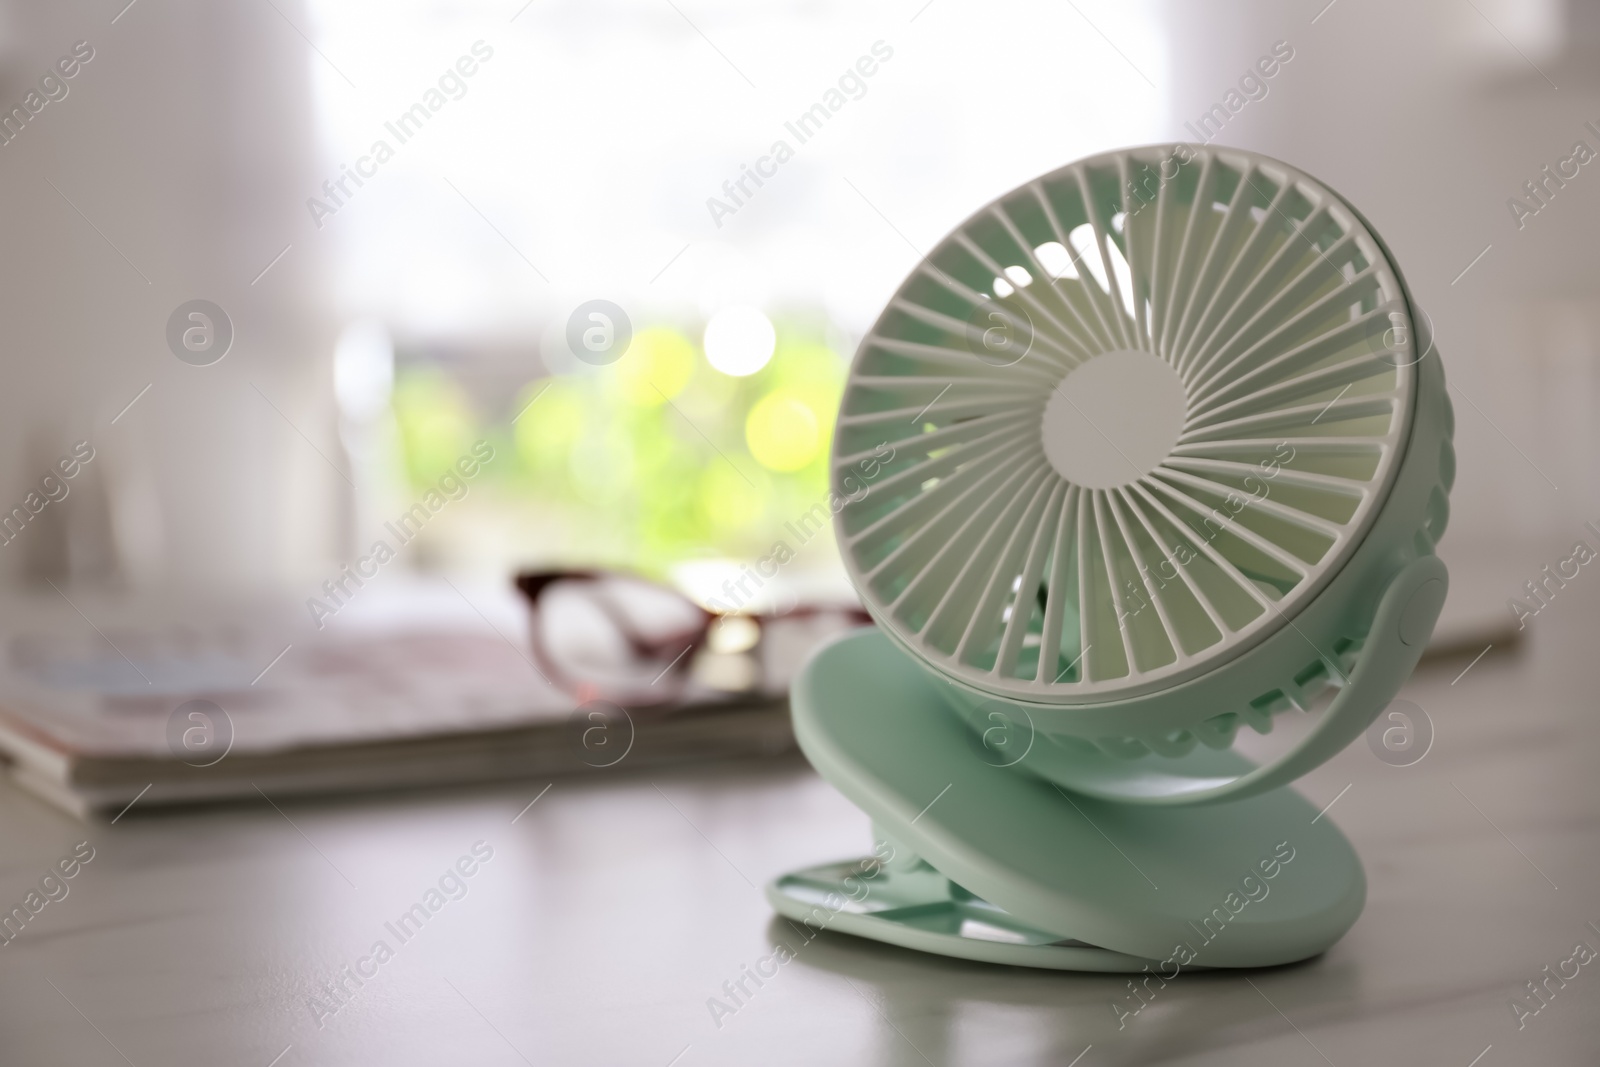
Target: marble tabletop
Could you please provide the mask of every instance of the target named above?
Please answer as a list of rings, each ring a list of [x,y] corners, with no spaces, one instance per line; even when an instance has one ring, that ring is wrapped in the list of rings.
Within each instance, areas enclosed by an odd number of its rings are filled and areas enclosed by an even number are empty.
[[[933,958],[825,932],[808,940],[772,915],[760,886],[786,869],[868,852],[868,821],[797,757],[667,770],[615,768],[585,777],[327,800],[270,798],[200,811],[130,811],[115,822],[79,823],[9,785],[0,785],[0,907],[38,906],[0,950],[0,1059],[10,1067],[41,1065],[579,1064],[919,1064],[1446,1065],[1450,1067],[1600,1063],[1600,965],[1581,964],[1578,944],[1600,949],[1600,735],[1590,675],[1600,623],[1600,590],[1575,587],[1532,623],[1521,646],[1426,664],[1403,693],[1430,721],[1435,738],[1420,762],[1394,767],[1360,741],[1297,786],[1357,844],[1370,878],[1365,915],[1325,956],[1295,966],[1243,973],[1186,973],[1121,1027],[1112,1003],[1127,992],[1121,976],[1044,973]],[[780,942],[795,955],[727,1013],[711,1002]]]

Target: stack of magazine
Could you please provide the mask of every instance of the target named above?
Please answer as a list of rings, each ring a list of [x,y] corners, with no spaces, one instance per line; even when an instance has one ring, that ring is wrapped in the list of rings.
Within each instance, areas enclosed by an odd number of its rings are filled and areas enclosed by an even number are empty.
[[[628,710],[600,699],[581,701],[544,681],[520,641],[493,625],[350,627],[315,633],[274,624],[216,618],[98,625],[77,614],[56,613],[52,624],[13,629],[0,636],[0,750],[17,782],[80,817],[159,805],[234,798],[397,788],[569,773],[614,773],[663,762],[781,752],[793,746],[782,684],[738,695],[692,687],[668,705]]]

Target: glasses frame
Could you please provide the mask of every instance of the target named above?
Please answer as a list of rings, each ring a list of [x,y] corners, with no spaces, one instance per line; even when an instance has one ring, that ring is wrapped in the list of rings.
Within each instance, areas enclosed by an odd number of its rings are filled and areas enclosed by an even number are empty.
[[[767,625],[777,620],[805,618],[826,614],[841,614],[860,624],[871,624],[871,616],[861,607],[836,608],[803,604],[783,612],[717,612],[703,607],[672,586],[629,571],[593,568],[527,570],[516,575],[513,583],[528,601],[531,613],[530,648],[536,666],[554,684],[581,700],[604,698],[627,708],[649,708],[678,701],[689,681],[694,660],[707,645],[713,627],[724,618],[736,617],[752,621],[758,628],[757,642],[751,648],[758,648]],[[551,586],[563,581],[600,583],[608,579],[630,580],[654,587],[675,596],[698,613],[696,623],[659,639],[647,637],[631,626],[625,612],[603,595],[595,595],[594,601],[629,646],[630,652],[641,661],[659,661],[677,647],[676,656],[650,685],[653,690],[663,679],[668,681],[659,698],[638,699],[638,693],[630,693],[626,703],[596,690],[592,682],[573,679],[544,645],[539,624],[542,603]]]

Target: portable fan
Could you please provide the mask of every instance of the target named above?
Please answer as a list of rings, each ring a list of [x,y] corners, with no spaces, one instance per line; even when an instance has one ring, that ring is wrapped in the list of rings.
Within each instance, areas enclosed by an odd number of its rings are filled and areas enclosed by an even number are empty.
[[[1373,722],[1414,668],[1445,599],[1448,575],[1433,550],[1448,520],[1452,419],[1440,362],[1388,251],[1355,209],[1321,183],[1278,161],[1231,149],[1168,145],[1098,155],[1021,186],[966,220],[915,267],[860,345],[843,398],[832,454],[838,543],[850,578],[878,625],[819,649],[792,687],[796,737],[816,768],[871,816],[880,845],[871,859],[795,872],[768,887],[774,907],[792,918],[951,956],[1065,969],[1258,966],[1299,960],[1328,948],[1355,920],[1366,898],[1362,866],[1343,835],[1286,784],[1333,756]],[[1230,750],[1241,725],[1266,734],[1278,715],[1304,713],[1326,686],[1338,692],[1298,743],[1259,767]]]

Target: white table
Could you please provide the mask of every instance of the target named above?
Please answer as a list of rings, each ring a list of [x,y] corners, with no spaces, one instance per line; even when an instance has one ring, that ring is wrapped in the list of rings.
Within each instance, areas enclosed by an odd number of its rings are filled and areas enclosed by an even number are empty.
[[[0,954],[0,1061],[10,1065],[153,1065],[468,1064],[1070,1064],[1298,1064],[1591,1065],[1600,1061],[1600,960],[1582,970],[1520,1033],[1508,1002],[1525,982],[1570,956],[1578,940],[1599,948],[1600,836],[1596,812],[1600,727],[1592,697],[1600,589],[1575,586],[1536,621],[1534,639],[1515,655],[1493,651],[1452,685],[1465,660],[1425,668],[1405,694],[1430,712],[1438,737],[1428,757],[1407,769],[1384,765],[1360,741],[1299,786],[1349,833],[1366,860],[1371,890],[1365,916],[1329,954],[1303,965],[1246,974],[1187,973],[1119,1033],[1110,1002],[1125,990],[1122,977],[1029,972],[931,958],[826,933],[807,943],[772,915],[758,888],[780,871],[867,850],[867,820],[797,760],[633,774],[624,766],[588,777],[459,790],[326,801],[264,801],[190,813],[132,812],[113,825],[82,826],[9,786],[0,786],[0,906],[10,907],[80,840],[96,855]],[[803,948],[718,1028],[706,1002],[780,940]],[[494,851],[405,943],[387,929],[480,840]],[[331,1016],[311,1003],[347,964],[370,973]],[[382,938],[393,958],[360,962]]]

